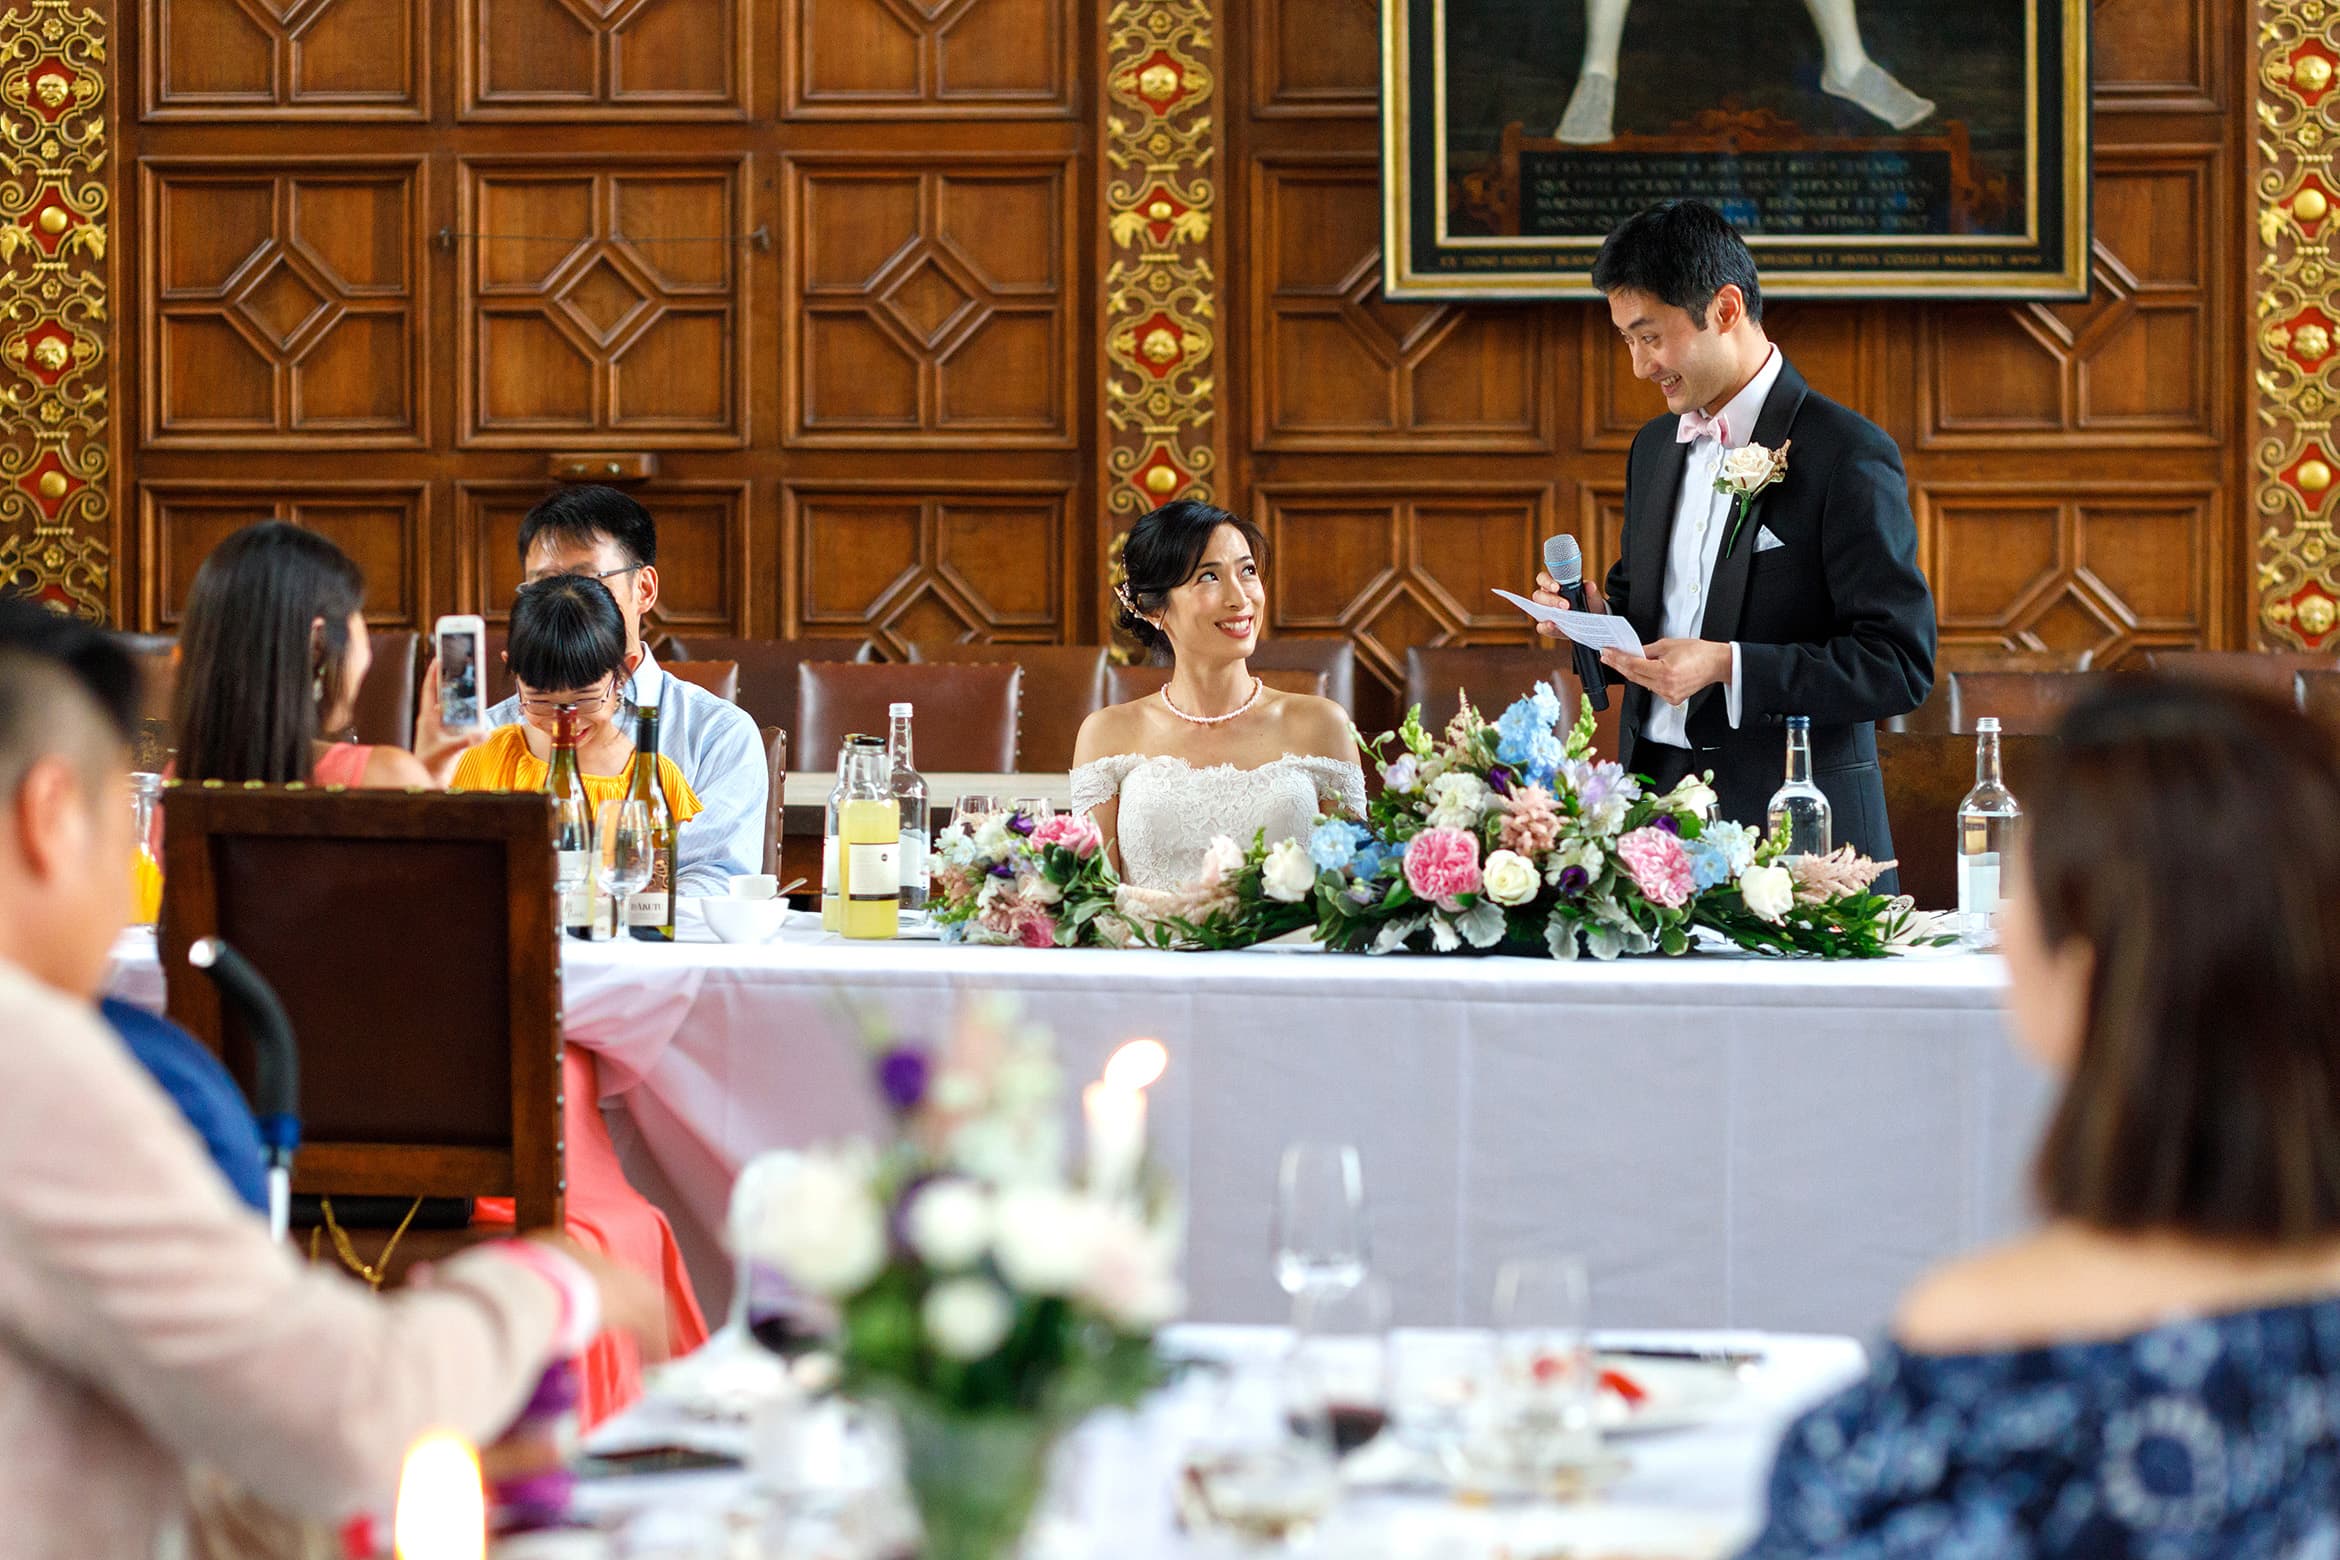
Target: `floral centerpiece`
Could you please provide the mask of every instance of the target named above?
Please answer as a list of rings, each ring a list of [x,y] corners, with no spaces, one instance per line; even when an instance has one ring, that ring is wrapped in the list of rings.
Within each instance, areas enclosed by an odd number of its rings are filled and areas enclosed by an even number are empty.
[[[1785,860],[1785,841],[1735,823],[1705,821],[1716,799],[1706,778],[1694,776],[1659,794],[1615,763],[1594,758],[1592,710],[1562,734],[1560,700],[1545,683],[1490,723],[1466,702],[1440,738],[1430,735],[1414,709],[1399,729],[1363,744],[1384,781],[1364,820],[1321,817],[1308,840],[1255,845],[1229,880],[1249,890],[1187,929],[1190,944],[1239,947],[1282,918],[1274,907],[1309,900],[1319,939],[1337,951],[1504,951],[1562,958],[1686,953],[1703,927],[1746,949],[1836,957],[1874,957],[1917,938],[1908,902],[1873,893],[1872,884],[1886,867],[1845,850],[1818,860]]]
[[[935,1560],[990,1560],[1012,1553],[1032,1513],[1056,1439],[1097,1408],[1135,1403],[1159,1378],[1153,1337],[1183,1306],[1166,1195],[1147,1196],[1139,1168],[1143,1131],[1108,1168],[1093,1151],[1085,1183],[1067,1176],[1062,1077],[1045,1032],[1016,1021],[1012,1006],[997,1000],[968,1003],[940,1050],[871,1036],[876,1083],[892,1114],[888,1137],[804,1153],[764,1199],[752,1237],[755,1257],[837,1310],[844,1390],[892,1407],[901,1425],[906,1481],[926,1529],[925,1554]]]
[[[1101,833],[1087,814],[1058,814],[1042,820],[1013,811],[956,817],[936,838],[931,914],[946,940],[1031,947],[1076,946],[1125,940],[1108,915],[1115,907],[1118,883],[1103,850]]]

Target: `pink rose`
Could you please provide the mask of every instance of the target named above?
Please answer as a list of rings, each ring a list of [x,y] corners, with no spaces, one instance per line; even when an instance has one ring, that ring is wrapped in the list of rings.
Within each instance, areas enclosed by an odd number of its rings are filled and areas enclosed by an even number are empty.
[[[1055,946],[1056,922],[1046,912],[1036,907],[1027,907],[1017,918],[1016,938],[1019,945],[1026,948],[1051,948]]]
[[[1460,910],[1459,895],[1478,892],[1481,887],[1480,845],[1475,833],[1458,828],[1432,827],[1412,837],[1403,856],[1403,872],[1414,894],[1450,912]]]
[[[1650,904],[1665,908],[1678,908],[1688,903],[1695,893],[1695,873],[1687,853],[1677,835],[1662,829],[1644,826],[1621,837],[1616,847],[1630,877]]]
[[[1088,814],[1054,814],[1035,828],[1031,837],[1034,846],[1060,846],[1085,859],[1095,854],[1102,846],[1101,832]]]

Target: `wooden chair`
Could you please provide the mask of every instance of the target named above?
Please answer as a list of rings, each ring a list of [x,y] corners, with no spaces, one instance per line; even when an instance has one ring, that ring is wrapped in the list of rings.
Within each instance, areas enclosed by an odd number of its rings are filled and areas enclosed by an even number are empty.
[[[185,954],[195,939],[218,934],[244,954],[278,991],[299,1040],[304,1142],[295,1164],[296,1193],[395,1200],[512,1196],[521,1230],[563,1225],[562,1036],[551,839],[541,796],[504,794],[427,795],[179,785],[166,791],[161,951],[171,1015],[211,1046],[248,1087],[253,1067],[248,1036]],[[412,1231],[398,1244],[401,1266],[465,1243],[468,1230]]]
[[[1019,766],[1036,772],[1057,773],[1070,771],[1081,722],[1109,701],[1105,693],[1109,654],[1104,646],[983,643],[913,643],[910,648],[911,664],[1013,664],[1021,667],[1028,697],[1022,710],[1018,749]],[[921,738],[920,763],[926,762]]]
[[[1106,704],[1118,704],[1154,695],[1167,684],[1172,671],[1168,667],[1149,665],[1117,665],[1109,667],[1106,676]],[[1329,698],[1330,676],[1321,669],[1264,667],[1254,662],[1251,669],[1264,685],[1279,691]]]
[[[1952,689],[1957,676],[1972,672],[2014,672],[2021,673],[2080,672],[2092,669],[2094,651],[2012,650],[1996,644],[1982,645],[1952,643],[1939,646],[1935,658],[1935,684],[1927,700],[1916,710],[1883,723],[1883,730],[1945,734],[1952,732]]]
[[[1333,700],[1354,715],[1356,708],[1356,660],[1353,642],[1348,638],[1278,636],[1261,641],[1248,660],[1252,670],[1267,680],[1267,673],[1283,671],[1320,672],[1324,680],[1319,695]],[[1270,680],[1270,686],[1285,686]]]
[[[1015,769],[1023,670],[1017,665],[802,662],[797,668],[799,721],[794,738],[800,762],[824,770],[832,765],[846,735],[856,732],[881,737],[888,730],[888,705],[902,700],[914,704],[917,766],[926,773],[1003,773]]]
[[[688,634],[671,639],[657,654],[670,671],[681,660],[731,660],[739,666],[739,682],[734,700],[760,725],[774,725],[799,736],[794,745],[801,759],[813,752],[801,738],[798,705],[798,666],[807,661],[869,662],[875,657],[867,639],[834,638],[768,639]]]
[[[2297,696],[2296,675],[2340,670],[2340,660],[2328,654],[2292,652],[2171,650],[2150,652],[2146,658],[2147,669],[2157,673],[2247,687],[2278,697]]]
[[[1956,820],[1958,806],[1975,782],[1977,744],[1971,736],[1930,733],[1902,733],[1880,730],[1877,740],[1901,890],[1925,910],[1955,909],[1957,901]],[[2002,773],[2008,788],[2022,805],[2056,742],[2050,736],[2019,734],[2001,736]]]
[[[676,660],[660,663],[666,672],[679,680],[690,683],[728,701],[737,703],[740,678],[738,662],[715,660]]]
[[[1407,650],[1404,706],[1420,706],[1423,725],[1436,734],[1454,715],[1465,692],[1480,711],[1491,719],[1542,681],[1549,683],[1571,716],[1579,708],[1582,691],[1573,674],[1571,649],[1538,644],[1416,647]],[[1595,752],[1604,758],[1616,758],[1624,689],[1609,688],[1609,707],[1596,715]]]
[[[785,831],[785,784],[788,756],[788,739],[785,730],[774,725],[761,728],[767,765],[768,795],[761,872],[776,876],[780,873],[782,847]]]
[[[1976,720],[1988,716],[1999,718],[2003,734],[2051,734],[2067,710],[2082,698],[2107,685],[2106,675],[2089,672],[1977,672],[1960,673],[1953,682],[1951,717],[1953,734],[1971,735]]]
[[[354,702],[350,728],[357,742],[409,748],[413,746],[418,707],[424,635],[413,629],[368,630],[371,664]]]

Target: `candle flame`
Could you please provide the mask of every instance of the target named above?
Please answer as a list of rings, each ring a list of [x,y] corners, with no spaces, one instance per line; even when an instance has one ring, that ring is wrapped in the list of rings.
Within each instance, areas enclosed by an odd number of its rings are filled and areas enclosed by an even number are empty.
[[[403,1466],[394,1519],[394,1547],[398,1560],[482,1560],[486,1552],[486,1509],[478,1459],[471,1445],[460,1436],[443,1432],[424,1436],[410,1448]]]
[[[1139,1038],[1126,1042],[1113,1053],[1103,1072],[1103,1081],[1117,1088],[1141,1092],[1158,1080],[1165,1072],[1168,1062],[1167,1050],[1157,1039]]]

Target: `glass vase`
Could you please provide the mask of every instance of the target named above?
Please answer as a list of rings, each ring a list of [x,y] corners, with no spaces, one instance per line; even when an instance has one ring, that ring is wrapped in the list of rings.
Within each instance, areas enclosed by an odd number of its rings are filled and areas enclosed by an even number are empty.
[[[1010,1560],[1018,1553],[1045,1484],[1058,1431],[1041,1415],[1008,1411],[976,1413],[954,1411],[910,1394],[888,1394],[900,1427],[906,1485],[925,1531],[921,1560]]]

